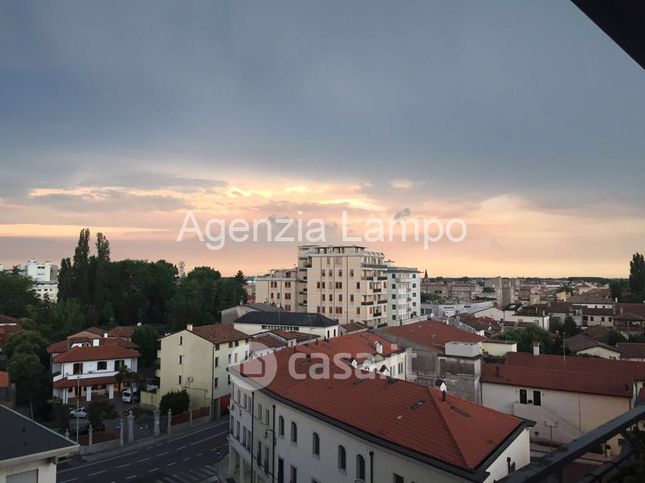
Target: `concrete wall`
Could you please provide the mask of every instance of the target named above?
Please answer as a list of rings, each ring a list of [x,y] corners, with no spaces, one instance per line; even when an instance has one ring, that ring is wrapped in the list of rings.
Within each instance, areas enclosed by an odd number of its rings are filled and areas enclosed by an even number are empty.
[[[38,483],[56,483],[56,465],[51,463],[49,458],[33,462],[17,465],[4,468],[0,468],[0,483],[6,483],[8,477],[20,473],[34,470],[38,470]]]
[[[595,347],[583,350],[577,352],[576,355],[585,355],[599,357],[609,359],[620,359],[620,353],[617,351],[613,351],[603,347]]]
[[[509,343],[505,341],[486,340],[481,342],[482,351],[491,356],[496,357],[502,357],[511,352],[517,352],[517,343],[515,342]]]

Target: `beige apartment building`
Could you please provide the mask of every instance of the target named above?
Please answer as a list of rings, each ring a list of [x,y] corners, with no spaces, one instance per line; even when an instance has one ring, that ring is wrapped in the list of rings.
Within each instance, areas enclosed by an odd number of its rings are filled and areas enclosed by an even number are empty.
[[[289,269],[273,269],[265,276],[256,278],[255,285],[255,301],[259,303],[271,304],[291,312],[305,312],[304,307],[298,305],[298,289],[302,287],[297,278],[298,270],[294,268]]]
[[[186,329],[166,336],[160,339],[161,347],[159,351],[160,367],[158,373],[160,380],[159,398],[168,392],[186,390],[193,408],[210,407],[213,417],[217,418],[228,409],[229,398],[231,386],[227,366],[240,363],[247,359],[250,353],[250,335],[235,329],[232,325],[218,324],[195,326],[188,324]],[[158,405],[158,399],[153,404]]]

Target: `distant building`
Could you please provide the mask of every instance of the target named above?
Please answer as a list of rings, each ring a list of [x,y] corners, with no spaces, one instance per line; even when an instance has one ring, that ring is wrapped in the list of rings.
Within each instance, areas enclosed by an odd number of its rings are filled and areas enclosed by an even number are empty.
[[[519,292],[521,284],[521,280],[516,278],[495,277],[486,280],[484,285],[494,289],[497,305],[499,307],[504,307],[514,303],[519,303]]]
[[[361,377],[350,371],[349,377],[341,377],[347,368],[343,363],[327,363],[313,356],[289,361],[290,350],[276,352],[277,374],[267,386],[255,389],[247,374],[256,374],[261,363],[256,360],[231,368],[233,383],[233,406],[229,427],[229,474],[237,481],[246,481],[252,473],[260,483],[292,481],[352,483],[369,482],[500,481],[511,471],[529,463],[530,453],[527,421],[497,412],[438,390],[400,380],[356,370]],[[327,378],[313,377],[314,369],[330,373]]]
[[[282,311],[250,311],[235,320],[233,326],[238,330],[250,335],[256,334],[267,331],[278,329],[301,332],[312,335],[325,338],[331,338],[340,335],[340,330],[338,321],[326,317],[321,314],[297,313]]]
[[[609,345],[596,340],[582,333],[565,339],[565,345],[571,354],[579,356],[590,356],[599,357],[607,359],[621,359],[621,351],[615,347]]]
[[[42,299],[48,299],[53,301],[57,301],[58,293],[58,267],[54,264],[50,262],[39,263],[37,260],[33,259],[18,267],[18,272],[22,275],[31,278],[35,283],[35,293]]]
[[[482,302],[460,303],[421,303],[421,314],[436,319],[443,319],[460,315],[466,313],[478,316],[490,316],[495,318],[495,315],[485,311],[490,308],[495,313],[499,312],[500,316],[500,320],[503,315],[502,311],[494,307],[494,303],[490,301],[480,301]]]
[[[57,462],[59,458],[69,457],[78,454],[80,448],[77,444],[65,437],[4,406],[0,405],[0,426],[4,437],[0,439],[0,481],[10,483],[56,483]]]
[[[15,385],[11,384],[9,373],[5,371],[0,371],[0,405],[3,405],[12,408],[15,406],[15,399],[16,395],[15,390]]]
[[[419,272],[416,268],[402,267],[397,267],[391,262],[386,262],[387,266],[385,273],[387,280],[385,281],[386,307],[386,316],[388,325],[401,325],[405,324],[421,315],[421,305],[420,294],[421,292]]]
[[[232,324],[235,320],[249,312],[257,311],[262,312],[274,312],[282,309],[276,305],[265,303],[244,303],[221,311],[221,322],[224,324]]]
[[[10,336],[15,333],[20,332],[22,328],[18,320],[12,317],[0,315],[0,356],[4,352],[4,348]]]

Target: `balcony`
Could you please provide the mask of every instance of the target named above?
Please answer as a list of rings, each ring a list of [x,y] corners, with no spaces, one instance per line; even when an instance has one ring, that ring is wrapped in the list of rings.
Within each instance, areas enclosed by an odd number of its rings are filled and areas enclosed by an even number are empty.
[[[361,302],[361,305],[364,306],[369,306],[374,305],[374,302],[372,301],[365,301]]]

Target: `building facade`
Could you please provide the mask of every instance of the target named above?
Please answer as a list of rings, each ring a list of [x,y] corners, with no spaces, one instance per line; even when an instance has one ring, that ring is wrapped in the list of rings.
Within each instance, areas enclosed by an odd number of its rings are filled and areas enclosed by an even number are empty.
[[[386,303],[386,316],[388,325],[402,325],[412,320],[416,319],[421,315],[420,286],[420,273],[416,268],[402,267],[397,267],[391,262],[387,262],[387,268],[385,272],[386,279],[385,284],[387,305]]]

